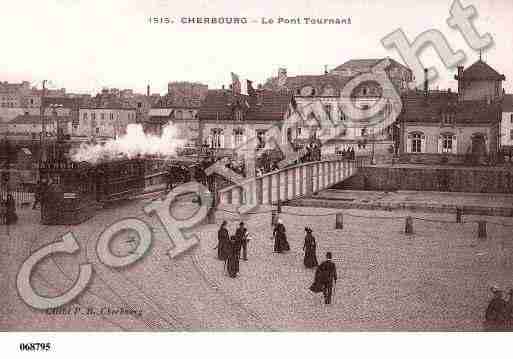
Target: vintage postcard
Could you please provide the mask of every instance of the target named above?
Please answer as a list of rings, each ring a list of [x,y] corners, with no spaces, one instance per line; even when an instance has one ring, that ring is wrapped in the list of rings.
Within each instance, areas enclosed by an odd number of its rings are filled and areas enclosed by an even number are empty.
[[[441,0],[414,2],[405,0],[231,1],[227,0],[151,1],[18,0],[1,2],[0,24],[3,50],[0,59],[0,332],[40,332],[311,332],[513,332],[513,3],[509,0]],[[55,342],[19,339],[14,345],[16,353],[54,351]]]

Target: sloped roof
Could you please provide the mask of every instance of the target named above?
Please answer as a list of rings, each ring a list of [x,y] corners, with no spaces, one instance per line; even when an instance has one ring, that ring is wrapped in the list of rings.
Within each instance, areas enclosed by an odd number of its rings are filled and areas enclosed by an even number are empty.
[[[342,71],[346,69],[356,70],[359,69],[366,71],[369,71],[380,62],[386,59],[390,61],[390,63],[396,65],[404,67],[405,66],[396,61],[390,58],[377,58],[373,59],[354,59],[347,61],[341,65],[338,66],[330,71],[333,72]]]
[[[502,111],[505,112],[513,112],[513,94],[506,94],[503,99],[502,106]]]
[[[233,120],[233,112],[234,108],[238,107],[243,109],[245,113],[245,120],[279,121],[283,119],[285,113],[288,110],[292,95],[285,92],[276,92],[265,89],[261,89],[255,91],[251,96],[247,95],[235,95],[229,90],[209,90],[202,106],[199,112],[199,120]]]
[[[306,86],[310,86],[315,88],[316,92],[315,96],[322,96],[324,88],[330,87],[334,89],[334,93],[333,96],[340,97],[340,91],[353,77],[328,74],[324,74],[322,75],[303,75],[287,77],[284,86],[285,88],[295,94],[297,94],[297,91]],[[279,88],[278,83],[278,77],[270,78],[265,85],[265,88],[277,90]]]
[[[467,123],[483,123],[497,121],[500,109],[500,105],[496,103],[489,104],[485,101],[458,101],[456,93],[436,93],[425,96],[422,91],[412,91],[402,97],[403,103],[403,110],[401,114],[401,119],[405,122],[436,123],[441,122],[441,115],[444,113],[454,113],[456,122],[460,124]]]
[[[473,64],[469,67],[463,71],[462,78],[464,80],[505,80],[505,76],[499,73],[494,69],[486,63],[481,60],[479,60]],[[459,75],[455,75],[455,79],[459,79]]]

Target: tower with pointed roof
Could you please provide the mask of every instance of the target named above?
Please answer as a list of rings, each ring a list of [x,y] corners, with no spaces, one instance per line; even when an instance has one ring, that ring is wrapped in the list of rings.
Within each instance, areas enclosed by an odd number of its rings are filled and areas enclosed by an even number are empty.
[[[504,75],[499,73],[485,62],[484,62],[480,56],[479,60],[466,69],[461,66],[458,67],[458,74],[454,77],[458,82],[458,91],[460,100],[464,101],[471,100],[486,100],[491,102],[499,99],[502,97],[503,93],[502,81],[506,80]]]

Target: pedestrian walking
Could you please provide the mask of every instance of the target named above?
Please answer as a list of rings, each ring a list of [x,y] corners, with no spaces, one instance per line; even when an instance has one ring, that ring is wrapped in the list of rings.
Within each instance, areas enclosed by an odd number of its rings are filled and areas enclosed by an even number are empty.
[[[278,217],[277,223],[275,227],[273,232],[274,240],[274,252],[279,253],[290,250],[290,247],[286,237],[286,229],[281,219],[279,218]]]
[[[47,186],[46,179],[43,178],[38,181],[36,186],[35,188],[34,195],[35,199],[33,204],[32,209],[35,210],[37,206],[37,203],[41,205],[42,199],[46,191]]]
[[[484,327],[486,331],[501,331],[505,329],[507,304],[503,297],[503,291],[498,288],[494,286],[491,289],[494,296],[489,303],[486,309],[485,316],[485,320]]]
[[[316,256],[316,242],[315,238],[312,234],[312,229],[308,227],[305,227],[306,236],[305,237],[303,249],[304,249],[304,264],[306,268],[313,268],[319,265]]]
[[[226,261],[226,266],[228,274],[231,278],[235,278],[239,271],[239,257],[236,239],[235,235],[230,238],[227,244],[227,251],[228,255]]]
[[[218,253],[218,259],[221,260],[225,261],[227,259],[228,253],[228,243],[230,238],[228,230],[226,227],[228,222],[224,221],[223,221],[219,230],[218,231],[218,243],[217,247]]]
[[[247,252],[248,234],[247,230],[245,227],[244,222],[240,222],[239,227],[236,231],[235,235],[237,242],[238,249],[240,258],[241,250],[242,248],[242,260],[247,261]]]
[[[324,300],[326,305],[331,304],[334,284],[336,286],[337,276],[336,265],[332,261],[332,253],[327,251],[326,256],[326,260],[318,266],[315,274],[314,283],[310,286],[310,290],[316,293],[323,292]]]

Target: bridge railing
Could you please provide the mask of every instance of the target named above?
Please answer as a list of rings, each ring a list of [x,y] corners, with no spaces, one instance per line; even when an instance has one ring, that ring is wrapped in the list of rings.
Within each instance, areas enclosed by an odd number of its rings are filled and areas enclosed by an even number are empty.
[[[358,158],[354,160],[340,159],[333,159],[316,162],[309,162],[296,165],[264,174],[264,175],[250,179],[243,185],[234,185],[224,188],[218,192],[217,203],[221,205],[226,204],[275,204],[279,202],[309,196],[317,192],[327,188],[355,174],[358,168],[365,165],[365,159]]]

